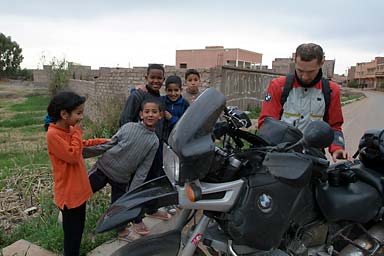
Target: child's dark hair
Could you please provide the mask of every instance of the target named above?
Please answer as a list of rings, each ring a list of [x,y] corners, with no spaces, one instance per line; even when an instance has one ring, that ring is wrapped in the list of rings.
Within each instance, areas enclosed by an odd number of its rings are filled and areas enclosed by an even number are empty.
[[[173,76],[169,76],[166,80],[165,83],[165,87],[168,88],[169,84],[177,84],[179,88],[182,88],[182,81],[180,77],[176,75],[171,75]]]
[[[65,91],[59,93],[52,98],[47,108],[48,115],[45,116],[45,127],[47,131],[49,124],[49,123],[58,121],[61,117],[61,111],[64,110],[68,112],[69,113],[71,112],[86,101],[86,98],[79,95],[73,92],[69,91]]]
[[[153,103],[157,105],[159,109],[159,110],[161,113],[164,109],[162,102],[161,103],[160,99],[157,99],[153,97],[149,98],[147,98],[143,100],[141,104],[141,110],[140,108],[141,112],[144,108],[145,104],[149,103]]]
[[[164,75],[165,72],[164,67],[162,65],[158,64],[149,64],[148,68],[147,69],[147,75],[149,74],[150,70],[151,70],[155,69],[162,70]]]
[[[200,80],[200,75],[198,71],[195,69],[188,69],[185,74],[185,79],[187,79],[189,75],[194,74],[198,76]]]

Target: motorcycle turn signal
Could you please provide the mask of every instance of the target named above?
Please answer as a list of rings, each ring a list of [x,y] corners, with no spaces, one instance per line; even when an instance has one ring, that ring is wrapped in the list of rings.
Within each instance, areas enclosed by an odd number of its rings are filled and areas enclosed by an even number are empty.
[[[187,184],[186,185],[186,190],[185,188],[186,194],[187,196],[190,201],[193,202],[199,201],[202,197],[202,191],[200,187],[193,183],[189,183]]]

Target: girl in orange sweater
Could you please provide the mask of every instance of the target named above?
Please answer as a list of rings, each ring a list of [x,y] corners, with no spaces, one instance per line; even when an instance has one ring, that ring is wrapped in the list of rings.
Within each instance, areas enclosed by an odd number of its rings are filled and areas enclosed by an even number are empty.
[[[82,140],[82,131],[79,125],[83,117],[84,106],[85,98],[78,95],[72,92],[62,92],[54,96],[47,109],[48,114],[46,118],[49,122],[48,128],[46,136],[49,156],[51,160],[54,184],[54,199],[55,203],[62,213],[63,219],[62,223],[64,232],[64,255],[79,255],[80,251],[80,245],[85,222],[86,208],[86,202],[92,194],[92,190],[89,181],[84,161],[82,155],[83,146],[90,146],[105,143],[108,139],[102,139]]]

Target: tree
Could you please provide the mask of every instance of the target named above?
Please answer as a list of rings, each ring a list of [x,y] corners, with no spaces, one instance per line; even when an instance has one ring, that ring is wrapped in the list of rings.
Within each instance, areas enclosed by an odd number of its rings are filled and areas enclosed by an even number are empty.
[[[22,50],[19,45],[8,36],[9,37],[6,36],[2,33],[0,33],[0,77],[5,77],[14,75],[14,74],[20,70],[20,65],[23,59],[22,52]]]
[[[68,62],[64,59],[61,59],[54,57],[53,58],[50,62],[50,64],[52,68],[50,76],[50,80],[48,88],[52,96],[56,95],[57,93],[63,89],[68,86],[68,82],[70,78],[71,70],[68,66]]]

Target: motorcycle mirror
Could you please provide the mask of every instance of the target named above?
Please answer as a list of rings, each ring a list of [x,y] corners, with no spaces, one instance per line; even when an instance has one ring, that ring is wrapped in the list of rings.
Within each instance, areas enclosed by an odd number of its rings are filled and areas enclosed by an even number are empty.
[[[304,144],[310,147],[316,148],[320,148],[322,149],[328,147],[333,142],[334,136],[334,132],[331,128],[326,122],[320,120],[317,120],[310,122],[308,126],[304,129],[303,136],[303,140]]]

